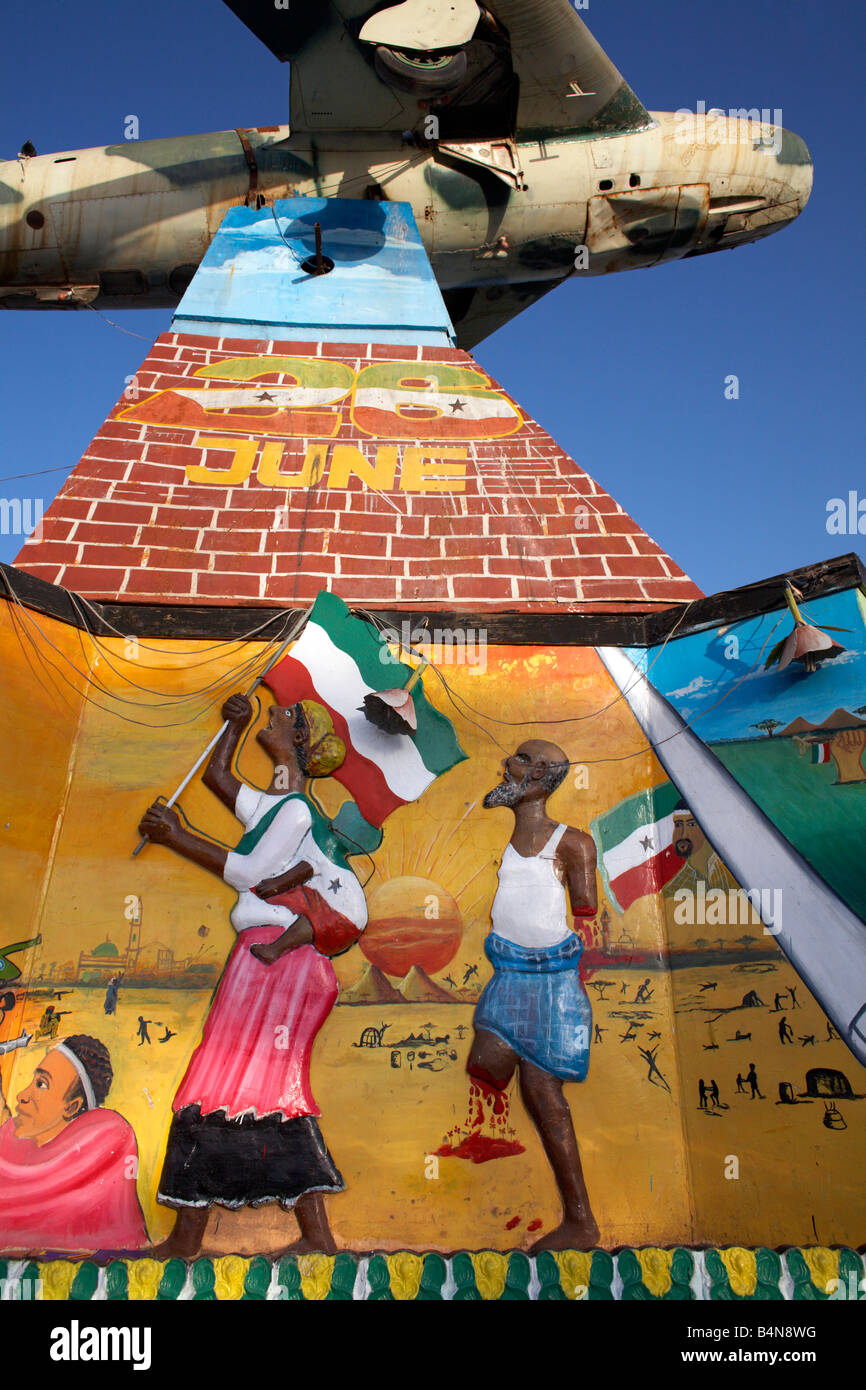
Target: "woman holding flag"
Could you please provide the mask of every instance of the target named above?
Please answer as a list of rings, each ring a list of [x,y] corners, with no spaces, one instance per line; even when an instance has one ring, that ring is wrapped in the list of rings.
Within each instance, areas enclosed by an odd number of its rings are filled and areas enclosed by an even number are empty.
[[[315,1121],[320,1112],[310,1090],[309,1067],[313,1042],[335,1002],[339,988],[329,958],[347,949],[367,925],[365,893],[344,855],[377,848],[389,812],[418,798],[437,778],[466,757],[447,718],[428,703],[417,671],[396,661],[383,634],[352,615],[337,595],[323,591],[304,619],[304,631],[296,642],[293,632],[255,684],[266,683],[278,701],[256,739],[274,762],[274,776],[266,793],[245,785],[231,772],[234,754],[253,713],[247,696],[233,695],[222,708],[227,727],[215,743],[203,780],[241,820],[246,832],[233,852],[190,832],[169,805],[157,801],[141,821],[141,835],[171,848],[232,884],[239,895],[230,919],[239,935],[215,994],[200,1043],[177,1092],[158,1200],[179,1209],[174,1232],[154,1254],[190,1258],[199,1251],[212,1203],[232,1207],[276,1202],[295,1211],[302,1234],[293,1251],[335,1251],[321,1195],[344,1187]],[[352,794],[331,825],[305,791],[308,778],[332,775]],[[378,693],[380,703],[403,710],[397,733],[369,709]],[[199,762],[175,794],[187,785]]]
[[[335,1247],[321,1194],[343,1190],[345,1184],[325,1145],[315,1118],[321,1114],[310,1089],[309,1065],[314,1040],[336,1000],[339,988],[329,957],[345,951],[366,927],[364,892],[319,810],[305,793],[307,778],[330,775],[343,762],[346,751],[326,708],[305,698],[289,707],[271,706],[269,723],[256,737],[275,765],[270,787],[263,793],[241,782],[230,770],[241,736],[253,714],[246,695],[233,695],[222,708],[228,726],[211,757],[203,781],[236,815],[246,829],[235,850],[229,851],[188,831],[174,810],[158,802],[143,816],[140,832],[223,878],[239,892],[230,920],[239,935],[218,986],[198,1045],[177,1093],[157,1200],[179,1210],[174,1230],[154,1254],[190,1258],[199,1252],[212,1203],[233,1208],[275,1202],[294,1211],[302,1234],[291,1250],[334,1252]]]

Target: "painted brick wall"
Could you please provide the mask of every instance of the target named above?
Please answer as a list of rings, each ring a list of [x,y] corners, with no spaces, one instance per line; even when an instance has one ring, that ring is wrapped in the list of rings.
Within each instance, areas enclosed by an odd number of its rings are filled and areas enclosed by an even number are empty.
[[[402,405],[407,388],[399,387],[384,435],[353,419],[351,393],[331,407],[325,429],[300,416],[288,429],[267,400],[249,406],[250,393],[289,387],[299,378],[260,363],[246,381],[239,359],[289,357],[344,364],[355,373],[376,363],[419,362],[416,387],[425,380],[423,363],[480,369],[467,352],[435,348],[265,342],[163,334],[146,357],[133,388],[138,398],[120,400],[45,515],[40,535],[27,541],[16,562],[22,569],[92,598],[171,603],[305,605],[325,586],[358,605],[425,609],[435,606],[536,611],[639,609],[696,598],[700,592],[656,543],[494,381],[479,379],[500,415],[484,423],[456,423],[473,399],[461,386],[448,393],[455,423],[440,426],[465,435],[420,445],[425,455],[451,449],[442,477],[435,458],[413,459],[412,417],[436,415],[424,405]],[[189,388],[201,392],[246,390],[242,406],[204,406],[172,393]],[[346,468],[346,460],[362,464],[378,482],[391,469],[395,476],[377,487]],[[360,455],[342,453],[343,472],[334,467],[335,446],[356,445]],[[225,379],[197,375],[234,360]],[[504,411],[509,434],[483,438],[483,430],[500,430]],[[226,447],[207,447],[214,438],[232,442]],[[292,487],[281,484],[280,473],[297,479]],[[313,453],[309,481],[302,471]]]

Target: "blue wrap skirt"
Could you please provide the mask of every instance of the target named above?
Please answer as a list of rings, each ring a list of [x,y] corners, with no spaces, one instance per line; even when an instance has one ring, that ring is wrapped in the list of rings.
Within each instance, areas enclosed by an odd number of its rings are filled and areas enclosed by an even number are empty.
[[[592,1022],[591,1005],[579,977],[579,962],[584,943],[576,934],[549,948],[527,948],[516,945],[491,931],[485,941],[485,952],[494,967],[494,975],[482,993],[475,1011],[475,1027],[495,1033],[522,1058],[562,1080],[583,1081],[587,1076]]]

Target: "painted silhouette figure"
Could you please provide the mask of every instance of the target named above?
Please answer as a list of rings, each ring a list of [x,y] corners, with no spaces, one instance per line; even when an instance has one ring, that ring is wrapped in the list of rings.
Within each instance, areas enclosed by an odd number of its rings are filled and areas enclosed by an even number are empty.
[[[660,1044],[656,1044],[655,1048],[651,1049],[647,1049],[639,1047],[638,1050],[648,1063],[648,1070],[647,1079],[653,1084],[661,1084],[670,1094],[670,1086],[659,1069],[656,1063],[656,1057]],[[654,1081],[654,1077],[659,1077],[659,1082]]]
[[[796,991],[799,986],[789,986],[788,990],[791,1000],[790,1008],[794,1009],[802,1007],[796,997]]]
[[[793,1044],[795,1039],[793,1031],[784,1014],[778,1024],[779,1037],[782,1044],[788,1043]]]
[[[44,1011],[37,1026],[36,1035],[37,1040],[42,1037],[57,1037],[61,1018],[70,1014],[70,1010],[62,1011],[58,1010],[49,1004]]]
[[[117,1000],[119,987],[121,982],[120,976],[117,975],[110,978],[107,988],[104,1004],[104,1010],[105,1014],[110,1016],[116,1013]]]
[[[652,992],[650,989],[650,980],[648,977],[636,992],[634,1003],[648,1003]]]
[[[601,1044],[603,1040],[602,1035],[605,1030],[596,1023],[594,1029],[594,1042]]]
[[[155,1022],[152,1020],[145,1020],[143,1016],[139,1016],[137,1034],[139,1038],[139,1047],[145,1043],[150,1044],[151,1040],[148,1031],[148,1025]]]
[[[741,1073],[737,1073],[736,1082],[737,1093],[745,1093],[746,1089],[743,1078]]]
[[[703,1079],[699,1079],[699,1108],[706,1110],[707,1108],[707,1088]]]
[[[715,1080],[711,1080],[708,1089],[708,1094],[712,1103],[715,1108],[720,1108],[720,1095],[718,1086]]]
[[[825,1101],[825,1112],[822,1118],[823,1125],[828,1128],[839,1130],[847,1128],[847,1123],[838,1108],[833,1101]]]
[[[746,1081],[750,1088],[751,1092],[751,1100],[757,1097],[763,1099],[764,1097],[759,1089],[758,1079],[754,1062],[751,1062],[749,1071],[746,1077]]]
[[[774,1003],[774,1012],[780,1012],[782,1007],[782,1001],[786,996],[786,992],[776,992]]]
[[[563,1093],[563,1081],[584,1081],[588,1067],[593,1013],[578,971],[584,942],[568,925],[566,891],[575,919],[596,916],[596,848],[587,832],[554,821],[547,815],[547,800],[566,777],[570,760],[560,747],[541,740],[529,740],[504,761],[502,781],[483,798],[485,809],[506,808],[514,815],[513,833],[502,857],[485,951],[495,970],[478,1003],[474,1016],[475,1038],[467,1066],[472,1079],[500,1094],[517,1072],[521,1096],[537,1130],[555,1178],[562,1205],[562,1222],[531,1249],[586,1249],[597,1245],[599,1234],[586,1189],[571,1112]]]

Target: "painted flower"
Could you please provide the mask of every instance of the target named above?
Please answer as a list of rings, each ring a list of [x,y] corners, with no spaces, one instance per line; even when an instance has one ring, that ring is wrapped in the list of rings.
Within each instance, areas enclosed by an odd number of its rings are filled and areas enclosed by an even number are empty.
[[[417,718],[414,701],[410,693],[411,689],[419,680],[428,663],[426,659],[422,659],[421,663],[412,673],[404,688],[394,688],[366,694],[361,710],[374,725],[385,732],[393,734],[410,734],[417,731]]]
[[[834,658],[846,649],[826,633],[802,617],[791,587],[787,585],[785,597],[794,619],[794,629],[773,648],[766,661],[765,668],[776,665],[780,671],[785,669],[794,661],[801,661],[807,673],[815,671],[819,662]],[[848,630],[830,627],[830,631]]]

